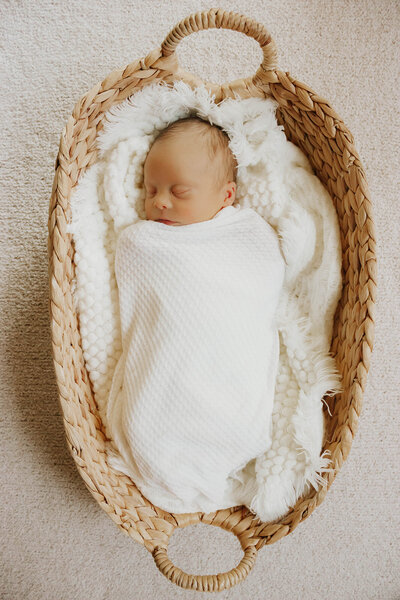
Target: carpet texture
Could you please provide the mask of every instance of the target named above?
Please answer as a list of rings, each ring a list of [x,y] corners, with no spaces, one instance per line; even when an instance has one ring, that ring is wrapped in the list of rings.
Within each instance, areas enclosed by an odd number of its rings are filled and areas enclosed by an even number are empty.
[[[63,2],[59,0],[20,1],[0,3],[1,114],[0,160],[1,178],[1,277],[0,316],[1,324],[0,435],[2,459],[0,469],[0,508],[1,524],[0,597],[4,600],[100,600],[200,598],[198,593],[173,586],[157,569],[147,549],[122,534],[88,492],[67,449],[52,361],[48,308],[47,237],[48,207],[60,134],[77,100],[106,75],[157,48],[175,24],[192,13],[215,7],[242,13],[264,24],[277,43],[280,67],[328,100],[353,134],[366,173],[374,209],[378,262],[378,299],[374,347],[359,427],[349,456],[321,505],[292,534],[259,552],[255,567],[243,583],[212,597],[259,600],[333,599],[394,600],[400,598],[399,548],[399,393],[398,389],[400,314],[399,106],[398,101],[400,8],[395,0],[300,0],[262,0],[211,2],[187,0],[170,3],[158,1],[96,0]],[[256,41],[236,32],[215,30],[196,33],[181,42],[176,52],[182,68],[217,83],[253,74],[261,61],[262,53]],[[233,568],[243,556],[237,538],[220,529],[201,524],[174,532],[169,548],[170,559],[188,573],[216,573]]]

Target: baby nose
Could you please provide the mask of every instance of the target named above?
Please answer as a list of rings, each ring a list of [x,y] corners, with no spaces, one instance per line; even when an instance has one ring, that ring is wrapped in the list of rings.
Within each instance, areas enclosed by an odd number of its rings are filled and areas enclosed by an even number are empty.
[[[154,199],[154,203],[155,207],[159,208],[159,209],[170,206],[171,204],[167,194],[164,194],[160,193],[156,195]]]

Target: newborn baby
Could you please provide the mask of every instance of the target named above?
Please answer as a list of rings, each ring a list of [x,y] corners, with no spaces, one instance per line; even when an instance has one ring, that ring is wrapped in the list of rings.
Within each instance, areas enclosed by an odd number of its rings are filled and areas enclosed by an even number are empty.
[[[248,492],[240,488],[240,471],[252,459],[266,452],[271,442],[271,420],[279,354],[279,335],[274,321],[284,277],[284,261],[275,230],[253,209],[233,206],[236,190],[236,161],[229,147],[229,138],[223,130],[197,117],[190,117],[171,123],[154,141],[144,163],[145,218],[125,228],[118,238],[115,257],[115,272],[118,286],[123,350],[114,374],[107,407],[107,418],[114,448],[108,452],[108,464],[130,476],[144,496],[158,507],[173,513],[206,512],[252,502]]]

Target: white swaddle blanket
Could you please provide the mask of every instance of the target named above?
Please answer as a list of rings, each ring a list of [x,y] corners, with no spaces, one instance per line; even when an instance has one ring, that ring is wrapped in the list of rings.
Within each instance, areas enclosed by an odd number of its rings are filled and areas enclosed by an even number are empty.
[[[115,272],[118,284],[123,352],[115,370],[107,408],[109,428],[120,455],[110,453],[109,463],[132,478],[147,499],[168,512],[208,512],[241,504],[242,500],[233,493],[227,478],[246,465],[248,461],[264,453],[271,445],[273,399],[279,358],[279,337],[275,317],[284,278],[285,265],[276,232],[255,210],[238,206],[223,207],[211,220],[175,227],[152,221],[142,220],[124,229],[118,238],[115,257]]]

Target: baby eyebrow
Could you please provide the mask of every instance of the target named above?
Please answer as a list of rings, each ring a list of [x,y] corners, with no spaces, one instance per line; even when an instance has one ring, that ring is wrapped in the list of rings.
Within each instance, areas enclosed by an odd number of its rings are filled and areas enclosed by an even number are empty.
[[[172,186],[171,185],[171,189],[176,191],[178,190],[182,193],[190,190],[191,189],[189,185],[180,184],[176,184]],[[156,188],[156,186],[152,184],[148,184],[144,183],[144,187],[147,188],[147,187],[152,188]]]

